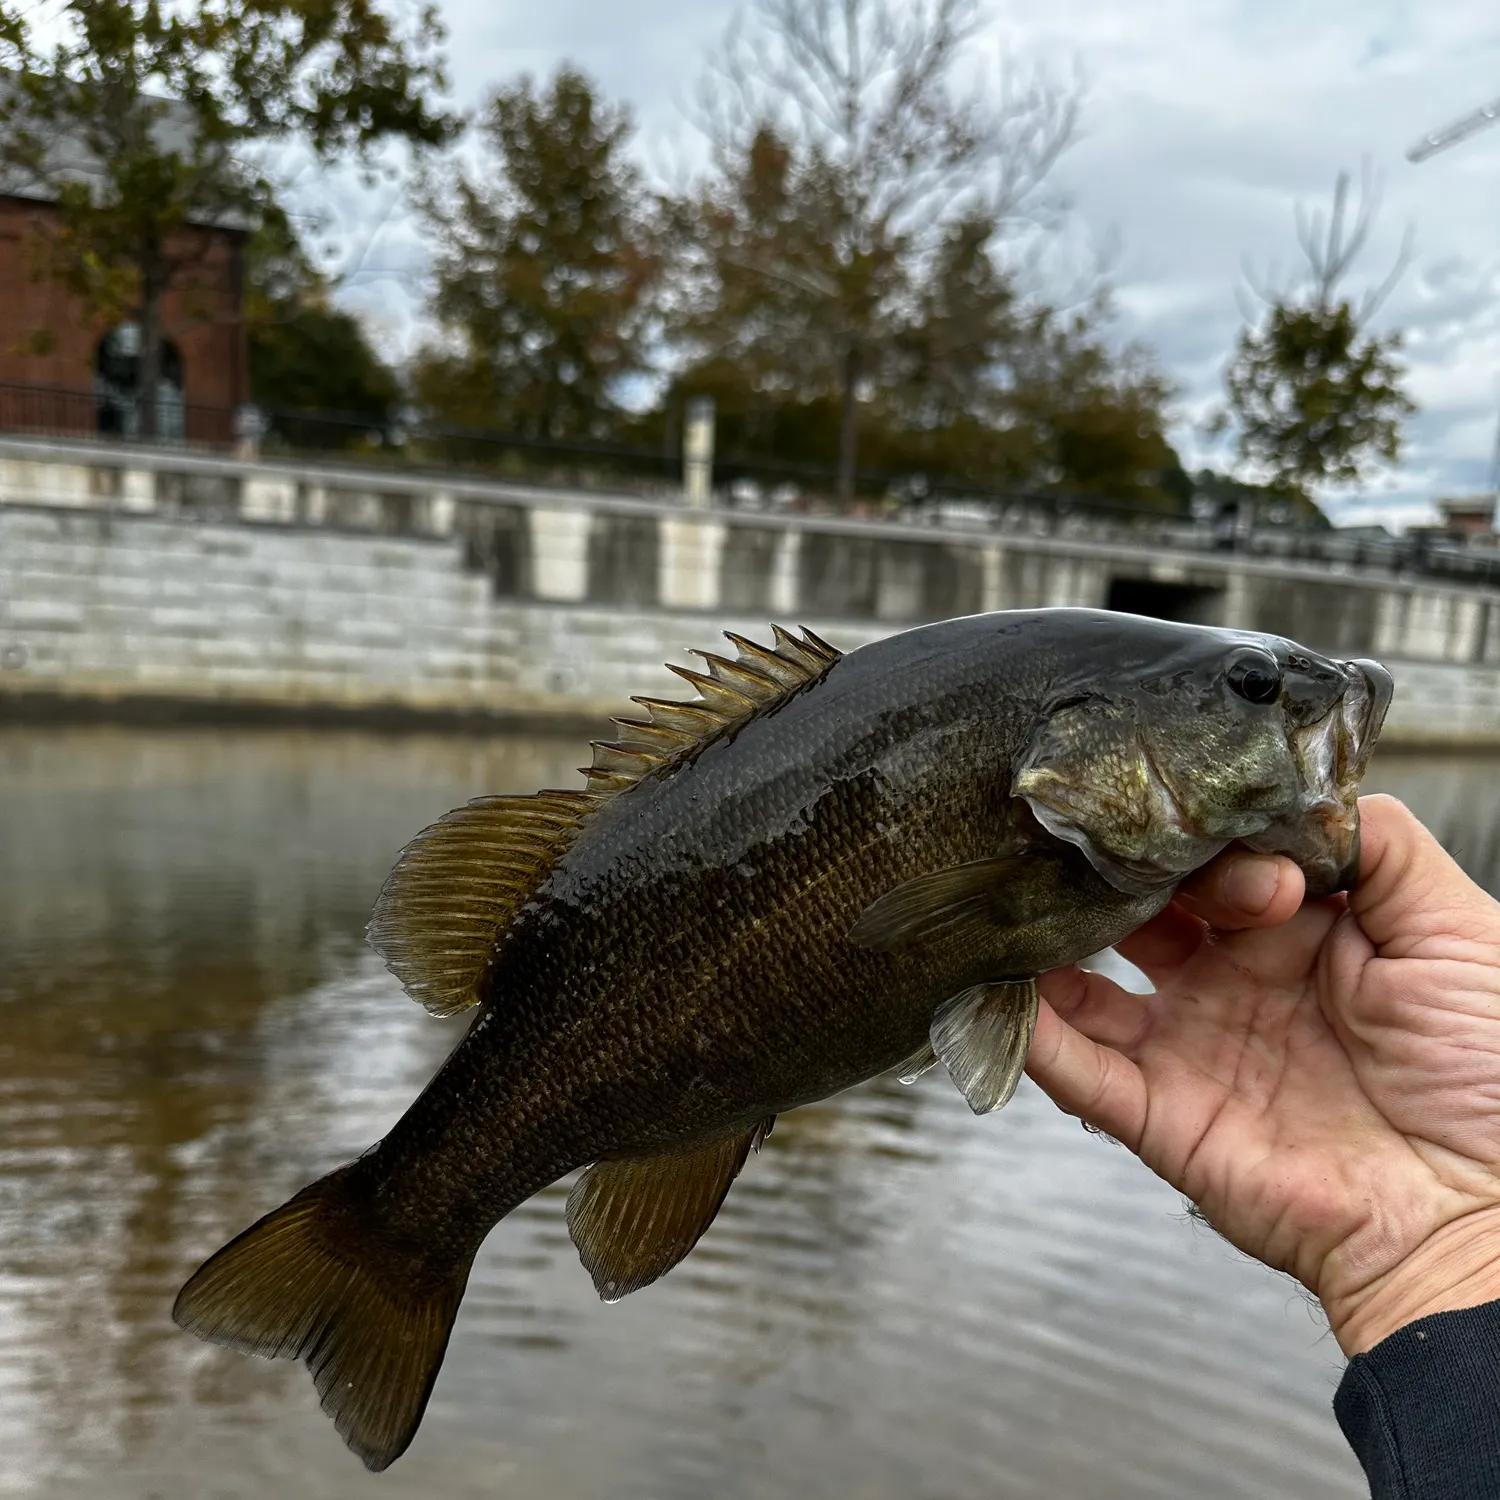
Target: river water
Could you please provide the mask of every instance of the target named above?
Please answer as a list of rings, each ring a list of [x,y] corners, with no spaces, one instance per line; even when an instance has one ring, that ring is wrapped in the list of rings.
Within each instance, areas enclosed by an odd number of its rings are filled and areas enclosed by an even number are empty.
[[[782,1119],[696,1252],[666,1280],[612,1308],[599,1305],[566,1237],[561,1187],[543,1193],[498,1227],[482,1251],[426,1422],[408,1455],[384,1476],[369,1477],[338,1441],[301,1366],[245,1359],[178,1333],[167,1314],[175,1289],[204,1255],[303,1184],[373,1142],[408,1103],[462,1028],[425,1017],[361,943],[372,896],[405,838],[449,807],[480,792],[576,784],[577,742],[246,730],[0,729],[0,1494],[54,1497],[383,1497],[626,1500],[807,1496],[907,1500],[1048,1496],[1101,1500],[1353,1497],[1364,1492],[1328,1409],[1342,1358],[1297,1288],[1232,1252],[1126,1153],[1057,1113],[1028,1082],[1004,1115],[976,1121],[939,1069],[909,1090],[885,1079]],[[1371,781],[1406,796],[1488,885],[1500,878],[1492,761],[1390,758]]]

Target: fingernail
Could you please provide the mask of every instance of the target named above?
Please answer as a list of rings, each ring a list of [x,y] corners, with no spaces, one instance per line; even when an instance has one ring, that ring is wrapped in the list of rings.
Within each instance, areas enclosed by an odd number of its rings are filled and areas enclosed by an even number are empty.
[[[1249,854],[1234,858],[1223,875],[1222,894],[1227,903],[1249,914],[1260,914],[1268,908],[1275,896],[1279,883],[1278,862],[1272,857]]]

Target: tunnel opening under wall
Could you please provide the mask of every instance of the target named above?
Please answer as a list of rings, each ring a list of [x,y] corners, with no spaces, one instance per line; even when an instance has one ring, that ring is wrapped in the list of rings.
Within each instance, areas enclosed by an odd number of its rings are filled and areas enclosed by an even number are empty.
[[[1111,578],[1106,599],[1106,609],[1166,620],[1203,624],[1221,624],[1223,619],[1224,589],[1138,578],[1117,577]]]

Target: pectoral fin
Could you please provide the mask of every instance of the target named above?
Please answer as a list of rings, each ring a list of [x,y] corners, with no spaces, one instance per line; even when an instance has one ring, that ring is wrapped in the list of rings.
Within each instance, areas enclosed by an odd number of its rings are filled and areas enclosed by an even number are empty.
[[[954,996],[938,1007],[931,1026],[931,1045],[976,1115],[997,1110],[1011,1099],[1020,1081],[1037,1018],[1038,994],[1034,979],[979,984]]]
[[[859,946],[882,951],[897,951],[912,944],[936,937],[960,936],[965,927],[981,926],[988,930],[1012,925],[1016,917],[1007,898],[1023,875],[1026,863],[1024,856],[1008,855],[967,862],[918,876],[891,889],[866,908],[849,932],[850,940]]]
[[[752,1148],[757,1150],[774,1123],[773,1117],[736,1136],[662,1155],[599,1161],[588,1169],[569,1192],[566,1223],[585,1268],[591,1273],[602,1301],[614,1302],[658,1279],[685,1257],[708,1228]]]

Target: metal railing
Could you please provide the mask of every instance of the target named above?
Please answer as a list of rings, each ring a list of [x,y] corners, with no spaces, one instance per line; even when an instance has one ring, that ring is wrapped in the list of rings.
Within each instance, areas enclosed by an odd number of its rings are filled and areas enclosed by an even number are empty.
[[[159,406],[156,438],[140,437],[141,422],[114,393],[0,383],[0,434],[176,443],[213,452],[248,447],[267,457],[337,458],[397,471],[436,471],[592,489],[623,489],[644,495],[677,494],[682,486],[682,457],[676,432],[662,447],[603,440],[559,439],[441,423],[411,408],[386,416],[367,413],[251,407],[231,408],[172,402]],[[930,518],[952,505],[987,507],[985,518],[1024,510],[1034,526],[1087,515],[1126,526],[1137,523],[1153,526],[1180,512],[1170,507],[1134,505],[1107,495],[1030,490],[983,484],[942,475],[860,471],[853,514],[897,514],[914,519]],[[713,465],[717,502],[733,509],[835,511],[836,472],[833,465],[763,454],[719,451]]]
[[[884,499],[844,512],[832,502],[833,471],[825,466],[761,456],[724,454],[715,459],[716,514],[773,524],[778,511],[803,516],[850,516],[896,524],[916,536],[929,529],[1156,548],[1185,553],[1226,553],[1268,561],[1320,565],[1346,572],[1439,578],[1471,586],[1500,589],[1500,548],[1462,545],[1425,531],[1394,537],[1349,536],[1325,527],[1253,526],[1230,514],[1191,515],[1123,503],[1106,496],[1012,490],[920,476],[862,475],[862,488]],[[430,488],[457,476],[663,501],[680,493],[681,455],[628,444],[540,439],[495,431],[442,426],[407,412],[399,422],[346,413],[233,409],[189,403],[175,404],[165,413],[178,437],[141,440],[120,417],[119,403],[96,392],[0,383],[0,434],[147,445],[160,453],[177,448],[208,455],[251,451],[265,459],[335,460],[352,473],[378,474],[382,491]],[[334,505],[307,524],[343,525],[354,512],[373,517],[357,526],[398,533],[411,527],[408,496],[361,496],[354,507]],[[222,484],[207,484],[215,517],[235,509]],[[189,485],[170,507],[190,514],[198,486]]]

